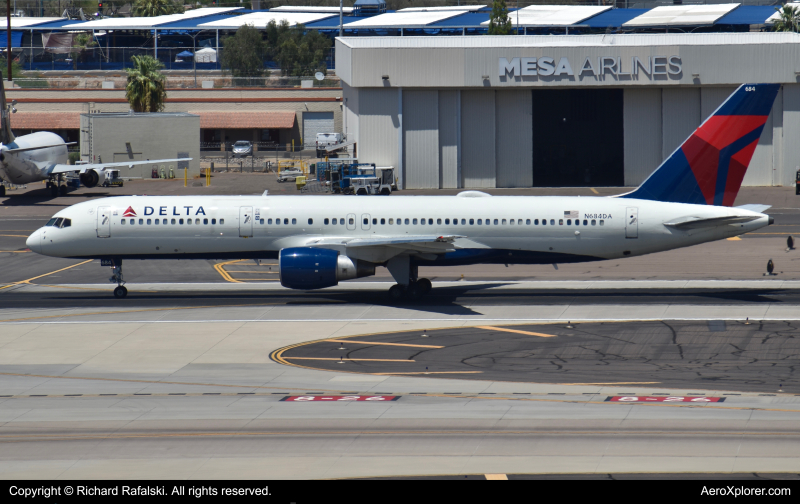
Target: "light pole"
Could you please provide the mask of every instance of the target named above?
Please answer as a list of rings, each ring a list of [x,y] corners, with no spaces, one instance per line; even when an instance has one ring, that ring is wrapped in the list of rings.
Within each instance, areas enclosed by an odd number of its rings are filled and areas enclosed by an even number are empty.
[[[196,37],[201,33],[205,31],[210,31],[208,30],[200,30],[192,35],[187,35],[192,38],[193,42],[193,48],[192,55],[193,61],[194,83],[194,87],[197,88],[196,60]]]

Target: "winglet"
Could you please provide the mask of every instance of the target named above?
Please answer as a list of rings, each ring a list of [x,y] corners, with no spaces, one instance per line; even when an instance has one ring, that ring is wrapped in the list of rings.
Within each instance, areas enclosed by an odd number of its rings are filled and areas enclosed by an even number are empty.
[[[732,206],[734,202],[780,87],[780,84],[743,84],[667,159],[635,190],[619,197],[671,202],[725,206]]]

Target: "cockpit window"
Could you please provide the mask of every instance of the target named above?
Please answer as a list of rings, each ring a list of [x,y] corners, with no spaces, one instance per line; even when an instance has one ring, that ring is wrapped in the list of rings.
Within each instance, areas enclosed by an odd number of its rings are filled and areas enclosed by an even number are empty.
[[[53,226],[57,220],[57,218],[52,218],[47,222],[45,226]]]
[[[71,219],[65,218],[62,223],[60,227],[63,228],[70,227],[71,225]]]
[[[61,227],[61,225],[64,219],[62,218],[58,218],[54,224],[55,227]]]

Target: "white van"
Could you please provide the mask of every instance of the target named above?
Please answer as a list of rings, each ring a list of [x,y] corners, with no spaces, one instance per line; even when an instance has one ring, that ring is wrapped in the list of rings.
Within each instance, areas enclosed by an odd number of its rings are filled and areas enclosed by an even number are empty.
[[[316,133],[316,157],[323,157],[327,154],[325,148],[332,145],[337,145],[342,143],[342,133]]]

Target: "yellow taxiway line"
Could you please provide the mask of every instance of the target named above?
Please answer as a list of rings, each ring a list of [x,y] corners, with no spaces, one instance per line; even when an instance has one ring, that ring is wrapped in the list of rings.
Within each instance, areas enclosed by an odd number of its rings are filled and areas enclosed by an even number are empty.
[[[236,283],[243,283],[240,281],[232,278],[224,269],[225,265],[237,263],[245,261],[245,259],[239,259],[241,260],[236,260],[219,263],[214,265],[214,269],[221,275],[223,279],[229,282]]]
[[[93,261],[90,259],[61,269],[44,274],[33,277],[22,281],[16,282],[0,287],[0,290],[2,290],[16,285],[27,284],[34,280],[41,278],[63,271],[82,265]]]
[[[527,331],[511,329],[502,327],[488,326],[476,326],[477,328],[486,330],[506,332],[543,337],[554,337],[558,335],[547,334]]]
[[[444,346],[423,345],[415,344],[396,343],[374,342],[354,340],[344,339],[329,339],[325,340],[329,342],[348,343],[352,343],[368,345],[377,345],[396,346],[405,347],[424,348],[437,349],[444,348]]]
[[[340,361],[344,360],[351,361],[363,361],[386,362],[405,362],[414,363],[414,360],[400,359],[368,359],[356,358],[340,359],[332,358],[310,357],[292,357],[284,356],[283,359],[304,360],[310,360],[333,361]]]

